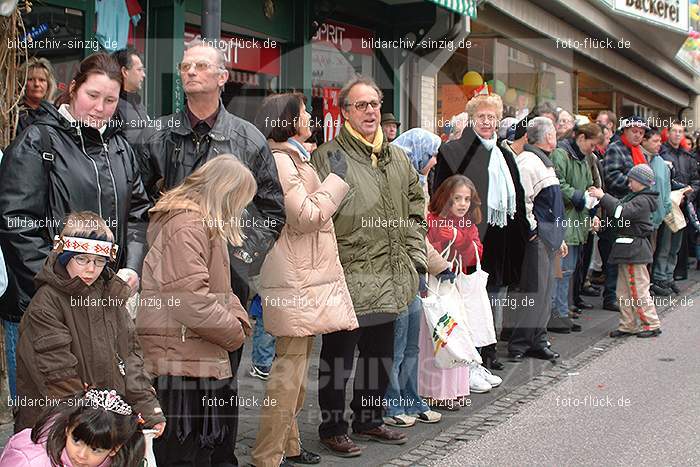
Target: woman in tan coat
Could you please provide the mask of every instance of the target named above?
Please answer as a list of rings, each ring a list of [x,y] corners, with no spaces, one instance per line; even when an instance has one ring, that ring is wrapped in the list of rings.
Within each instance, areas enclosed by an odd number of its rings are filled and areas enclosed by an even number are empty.
[[[276,406],[262,407],[260,427],[251,457],[257,467],[277,467],[287,459],[296,463],[319,463],[321,457],[302,448],[296,418],[303,407],[308,369],[314,336],[337,331],[355,329],[358,325],[338,254],[332,216],[350,189],[344,180],[347,168],[344,154],[338,153],[331,158],[331,172],[322,183],[310,163],[310,155],[302,143],[312,135],[309,126],[310,116],[306,111],[303,94],[282,94],[267,97],[255,121],[267,139],[276,162],[280,182],[284,192],[287,221],[279,238],[267,256],[261,270],[259,288],[266,331],[276,337],[276,355],[267,384],[267,397],[276,400]]]
[[[241,347],[250,329],[246,312],[231,288],[228,244],[235,246],[241,245],[243,238],[240,221],[243,210],[256,192],[256,181],[245,165],[232,155],[221,155],[204,164],[176,187],[164,194],[150,213],[150,222],[147,235],[149,247],[143,266],[141,304],[136,323],[144,354],[145,368],[157,378],[154,385],[166,417],[172,417],[163,436],[153,444],[158,465],[200,466],[237,464],[234,453],[237,425],[237,386],[230,354]]]

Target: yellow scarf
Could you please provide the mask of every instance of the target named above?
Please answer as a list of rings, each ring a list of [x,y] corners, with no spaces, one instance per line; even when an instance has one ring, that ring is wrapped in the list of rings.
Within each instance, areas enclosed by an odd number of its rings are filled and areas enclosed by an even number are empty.
[[[350,135],[372,149],[371,160],[372,167],[376,168],[378,164],[377,154],[381,151],[381,148],[384,140],[384,136],[381,127],[378,128],[374,138],[374,142],[369,142],[361,135],[346,121],[344,124],[345,129],[350,133]]]

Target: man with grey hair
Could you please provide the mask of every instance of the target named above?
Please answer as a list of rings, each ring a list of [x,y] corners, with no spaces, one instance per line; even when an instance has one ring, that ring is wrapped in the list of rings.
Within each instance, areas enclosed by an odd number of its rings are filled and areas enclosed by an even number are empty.
[[[336,162],[347,161],[346,181],[350,186],[350,191],[333,216],[339,256],[360,328],[350,331],[340,331],[323,335],[319,367],[319,404],[323,420],[319,428],[320,441],[335,455],[343,457],[359,456],[362,451],[348,436],[348,423],[343,419],[346,408],[346,384],[352,372],[356,347],[359,351],[355,375],[353,399],[350,405],[354,415],[352,427],[356,439],[391,444],[405,444],[407,435],[384,426],[383,405],[393,361],[395,320],[415,298],[419,288],[419,277],[427,272],[425,237],[427,230],[424,217],[425,201],[417,173],[401,147],[387,143],[380,126],[381,91],[371,78],[357,77],[345,85],[338,96],[345,122],[336,138],[322,145],[313,154],[310,160],[323,180]]]
[[[257,192],[246,210],[247,215],[240,220],[245,237],[244,244],[239,247],[229,246],[231,287],[241,304],[248,305],[249,278],[257,275],[264,259],[278,237],[285,222],[284,197],[277,173],[276,164],[264,137],[254,125],[230,113],[223,107],[220,96],[229,74],[225,66],[225,54],[210,43],[197,40],[187,46],[178,68],[186,98],[185,108],[177,113],[162,117],[142,132],[135,148],[146,190],[154,202],[165,191],[177,185],[207,161],[220,155],[239,158],[252,172],[257,184]],[[237,430],[238,407],[233,404],[218,409],[215,422],[220,425],[215,431],[201,432],[196,427],[181,443],[178,422],[169,423],[163,436],[154,443],[154,450],[159,464],[166,465],[176,462],[188,462],[192,465],[238,465],[234,452]],[[165,412],[176,405],[171,399],[171,388],[189,387],[187,400],[198,401],[204,397],[218,397],[224,400],[237,400],[237,375],[242,349],[229,354],[233,377],[221,379],[198,378],[194,381],[186,376],[159,376],[154,383]],[[216,449],[200,446],[197,440],[201,438],[220,436],[224,438]],[[166,417],[178,418],[179,413],[165,413]],[[188,453],[188,459],[180,457],[184,451]]]
[[[559,250],[564,257],[567,249],[564,239],[566,229],[562,221],[565,217],[563,199],[558,178],[548,154],[557,146],[557,132],[551,119],[544,117],[536,117],[529,121],[527,128],[528,143],[516,158],[525,195],[526,215],[530,227],[523,265],[520,288],[522,299],[518,300],[518,309],[516,313],[516,322],[508,346],[510,358],[515,361],[521,361],[527,356],[541,359],[552,360],[558,358],[559,354],[549,349],[546,329],[550,314],[553,290],[555,281],[554,274],[555,253]]]

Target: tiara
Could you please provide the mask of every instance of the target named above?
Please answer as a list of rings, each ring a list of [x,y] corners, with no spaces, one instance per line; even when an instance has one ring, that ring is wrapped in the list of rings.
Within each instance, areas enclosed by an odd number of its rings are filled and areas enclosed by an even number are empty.
[[[118,246],[112,242],[76,237],[72,237],[60,235],[55,235],[53,243],[53,249],[60,252],[67,251],[80,253],[93,254],[107,257],[114,261],[117,257]]]
[[[89,389],[85,395],[85,398],[90,402],[93,407],[100,408],[122,415],[132,415],[132,409],[130,405],[123,401],[123,399],[119,396],[115,390],[103,390]]]

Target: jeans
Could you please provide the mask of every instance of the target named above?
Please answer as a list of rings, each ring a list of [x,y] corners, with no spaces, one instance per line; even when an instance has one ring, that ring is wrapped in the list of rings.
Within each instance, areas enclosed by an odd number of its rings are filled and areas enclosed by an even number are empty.
[[[261,315],[256,321],[253,334],[252,359],[252,364],[258,367],[263,367],[268,369],[272,366],[272,362],[275,355],[275,337],[271,335],[264,330],[264,323],[263,318]]]
[[[574,272],[581,250],[582,245],[568,245],[568,255],[561,260],[562,278],[557,279],[555,288],[554,297],[553,313],[558,312],[559,316],[563,318],[568,317],[569,313],[568,299],[572,276]]]
[[[15,323],[7,320],[3,320],[5,346],[8,380],[9,388],[11,397],[16,397],[16,350],[18,339],[18,333],[19,323]]]
[[[656,283],[663,282],[670,282],[674,280],[673,276],[676,266],[678,257],[678,253],[681,247],[682,239],[685,233],[685,228],[673,234],[666,225],[662,224],[659,229],[652,275],[652,282]]]
[[[420,319],[424,316],[421,299],[417,296],[409,305],[408,310],[399,315],[394,326],[394,354],[392,367],[389,376],[389,384],[386,391],[385,400],[386,407],[385,412],[386,416],[407,415],[415,415],[430,410],[428,406],[417,393]]]
[[[605,275],[605,280],[603,298],[603,303],[617,303],[618,299],[616,289],[617,284],[618,268],[618,264],[612,264],[608,261],[615,238],[615,230],[612,228],[605,228],[599,234],[599,250],[603,264],[603,268]]]

